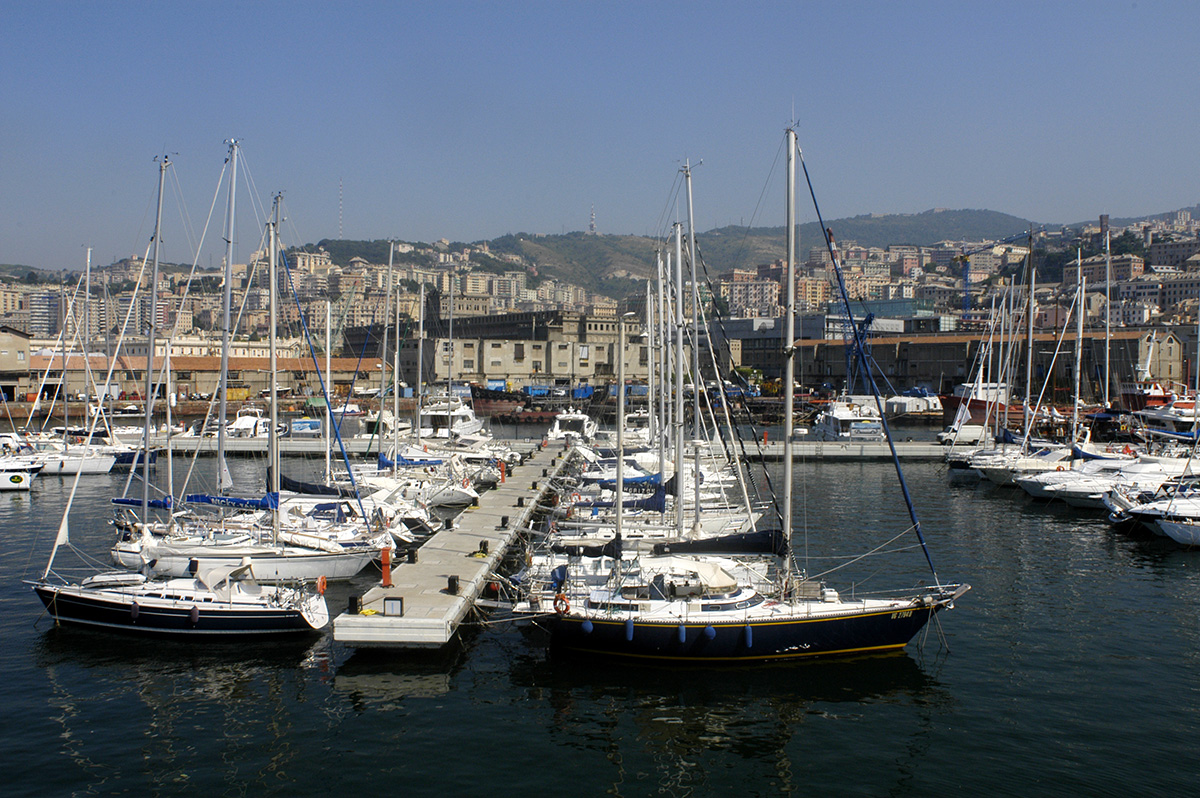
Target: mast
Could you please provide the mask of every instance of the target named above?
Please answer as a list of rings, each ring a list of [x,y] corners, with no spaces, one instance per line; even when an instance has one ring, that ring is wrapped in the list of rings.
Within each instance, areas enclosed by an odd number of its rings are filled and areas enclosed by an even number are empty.
[[[234,254],[234,245],[238,143],[237,139],[229,141],[229,147],[231,166],[227,213],[226,240],[227,244],[223,277],[222,351],[221,358],[221,369],[218,388],[219,394],[218,439],[217,443],[218,495],[233,485],[225,458],[225,428],[227,421],[227,401],[229,354],[231,338],[232,270],[232,262]]]
[[[782,527],[784,531],[787,572],[790,576],[792,562],[793,472],[794,399],[795,285],[795,154],[797,146],[795,129],[789,127],[786,133],[787,161],[786,176],[786,262],[786,304],[783,347],[784,361],[784,393],[783,510]]]
[[[618,384],[617,401],[617,436],[616,488],[615,504],[616,508],[615,523],[616,540],[621,541],[624,493],[623,487],[624,473],[624,444],[625,378],[625,358],[626,320],[633,313],[625,313],[618,318],[618,330],[617,365],[618,371],[617,380]]]
[[[1105,309],[1106,313],[1105,330],[1104,388],[1103,392],[1104,406],[1107,411],[1110,406],[1110,364],[1111,328],[1111,260],[1110,231],[1106,228],[1105,235],[1106,269],[1105,296]]]
[[[149,451],[152,405],[151,396],[154,376],[153,361],[156,344],[155,334],[157,327],[157,286],[159,270],[163,192],[166,170],[170,163],[169,158],[165,155],[159,159],[159,178],[153,253],[153,264],[150,288],[150,309],[147,330],[147,349],[146,382],[144,397],[143,443],[145,452]],[[142,522],[144,526],[148,524],[150,479],[148,454],[142,456]]]
[[[382,452],[383,446],[382,429],[383,409],[384,405],[383,400],[386,391],[387,351],[391,311],[393,271],[394,242],[389,241],[389,247],[388,268],[385,286],[386,295],[383,322],[383,338],[380,370],[381,374],[379,393],[379,403],[378,420],[376,426],[376,434],[379,439],[380,451]]]
[[[1035,277],[1032,258],[1032,223],[1030,223],[1029,249],[1027,257],[1028,277],[1028,316],[1027,320],[1026,369],[1024,409],[1024,425],[1023,448],[1027,448],[1032,432],[1032,423],[1031,388],[1033,368],[1034,350],[1033,320],[1035,305],[1034,295],[1035,291]]]
[[[1072,443],[1078,442],[1081,371],[1081,351],[1083,336],[1083,312],[1084,292],[1086,283],[1082,272],[1081,247],[1077,251],[1077,290],[1076,309],[1077,313],[1074,376],[1074,403],[1072,419]]]
[[[399,420],[400,346],[401,342],[400,333],[400,312],[399,293],[397,288],[395,320],[395,345],[393,361],[393,420],[391,425],[392,429],[392,455],[394,461],[398,461],[398,453],[399,433],[398,428]]]
[[[700,527],[700,515],[701,453],[700,449],[701,429],[700,395],[703,388],[699,365],[699,290],[697,276],[697,254],[693,208],[690,164],[686,160],[684,168],[687,202],[689,237],[689,255],[691,267],[692,339],[693,421],[694,473],[694,510],[693,535],[698,535]]]
[[[274,199],[272,219],[268,222],[269,240],[269,352],[270,374],[269,447],[268,460],[270,464],[270,478],[269,493],[274,495],[272,514],[272,542],[277,544],[279,539],[280,521],[278,504],[280,488],[280,468],[279,443],[277,434],[278,418],[276,331],[277,323],[277,265],[279,208],[281,195],[277,194]]]
[[[682,299],[683,289],[682,262],[682,225],[676,221],[675,226],[675,321],[676,331],[675,392],[675,458],[674,467],[676,503],[676,531],[678,536],[682,539],[684,523],[683,498],[684,431],[683,372],[684,326]]]
[[[453,407],[451,399],[453,395],[454,348],[453,335],[454,302],[455,284],[454,273],[450,273],[448,341],[448,348],[449,354],[447,370],[447,393],[446,406],[447,422],[446,433],[448,443],[453,424]],[[536,336],[536,320],[534,332]]]
[[[657,354],[660,374],[659,389],[658,418],[655,427],[655,433],[658,439],[659,473],[665,475],[665,450],[668,427],[663,424],[669,417],[666,386],[669,380],[666,355],[668,349],[665,339],[665,300],[663,282],[663,263],[661,249],[656,257],[657,288],[658,294],[657,337]],[[655,351],[652,347],[651,354]]]
[[[653,435],[653,421],[655,414],[656,388],[656,378],[654,366],[648,360],[649,365],[648,374],[647,399],[647,426],[646,431],[648,436]],[[646,284],[646,297],[644,327],[648,357],[653,350],[654,343],[653,330],[654,319],[652,299],[652,288],[649,279]],[[623,422],[623,417],[617,420],[619,425]],[[651,442],[649,437],[647,443]]]
[[[416,446],[421,447],[421,413],[423,386],[423,343],[425,335],[424,325],[426,300],[425,295],[425,283],[421,283],[420,287],[419,330],[418,334],[417,353],[416,406],[415,422],[414,426],[416,430]]]

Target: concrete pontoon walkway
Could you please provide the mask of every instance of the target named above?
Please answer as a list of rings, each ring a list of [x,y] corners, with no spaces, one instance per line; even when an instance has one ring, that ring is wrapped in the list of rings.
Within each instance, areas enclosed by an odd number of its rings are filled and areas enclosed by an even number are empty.
[[[456,519],[454,527],[435,534],[417,550],[417,563],[403,561],[392,567],[392,587],[374,587],[362,597],[362,612],[341,614],[333,620],[334,640],[362,648],[436,648],[448,643],[482,591],[490,575],[520,531],[526,528],[538,502],[573,455],[547,449],[526,460],[501,486],[481,494],[478,507],[469,508]],[[450,577],[458,577],[458,590],[455,595],[448,590]]]

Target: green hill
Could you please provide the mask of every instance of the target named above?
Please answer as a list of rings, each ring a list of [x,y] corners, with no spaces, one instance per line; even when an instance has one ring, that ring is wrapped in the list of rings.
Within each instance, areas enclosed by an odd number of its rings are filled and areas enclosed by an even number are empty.
[[[575,232],[557,235],[519,233],[506,235],[486,243],[494,255],[519,255],[528,263],[533,284],[551,277],[603,295],[618,297],[640,290],[640,284],[655,274],[655,254],[660,242],[641,236],[603,235]],[[1029,222],[1010,215],[986,210],[932,210],[916,214],[866,215],[829,221],[829,225],[839,242],[852,240],[865,247],[883,247],[893,244],[931,245],[941,241],[1000,239],[1024,230]],[[738,267],[748,268],[784,257],[785,228],[751,228],[731,226],[700,233],[696,240],[710,276]],[[322,240],[319,245],[329,251],[334,263],[344,264],[357,255],[373,263],[386,263],[387,243],[383,241]],[[798,257],[803,260],[811,247],[824,244],[817,223],[801,224]],[[505,261],[481,258],[475,267],[498,272],[515,267]],[[397,263],[416,262],[427,265],[430,258],[415,253],[397,257]],[[452,242],[450,249],[461,249],[466,245]]]

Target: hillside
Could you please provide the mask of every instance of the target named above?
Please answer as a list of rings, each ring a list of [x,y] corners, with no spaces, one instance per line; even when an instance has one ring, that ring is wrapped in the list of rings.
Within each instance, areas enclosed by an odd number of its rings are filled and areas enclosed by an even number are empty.
[[[577,232],[564,235],[509,235],[487,243],[493,251],[522,255],[536,264],[539,276],[564,280],[605,295],[619,296],[637,288],[631,280],[645,280],[653,274],[657,241],[639,236],[591,235]],[[1029,223],[1014,216],[986,210],[930,211],[918,214],[863,216],[835,220],[828,223],[839,241],[853,240],[862,246],[883,247],[892,244],[930,245],[943,240],[964,240],[999,239],[1024,230]],[[698,234],[697,243],[711,277],[735,267],[750,267],[782,258],[785,245],[785,229],[729,226]],[[810,247],[823,245],[823,238],[817,223],[801,224],[798,255],[802,260]]]
[[[597,235],[575,232],[557,235],[523,233],[509,234],[486,243],[494,256],[519,255],[529,264],[530,282],[534,285],[546,279],[560,280],[606,296],[619,297],[639,291],[641,282],[653,276],[657,241],[638,235]],[[828,221],[839,242],[854,241],[865,247],[882,247],[896,244],[931,245],[941,241],[974,241],[1005,238],[1026,229],[1029,221],[992,210],[931,210],[914,214],[864,215]],[[698,245],[710,277],[737,267],[748,268],[782,258],[785,244],[784,227],[754,228],[727,226],[698,234]],[[325,240],[305,248],[323,247],[340,266],[357,256],[373,263],[387,263],[387,241]],[[812,247],[824,245],[819,225],[812,221],[800,226],[798,257],[803,260]],[[499,273],[514,268],[508,261],[477,254],[472,256],[475,269]],[[432,256],[416,252],[395,257],[398,264],[433,265]],[[453,242],[446,248],[452,251],[466,248],[465,243]]]

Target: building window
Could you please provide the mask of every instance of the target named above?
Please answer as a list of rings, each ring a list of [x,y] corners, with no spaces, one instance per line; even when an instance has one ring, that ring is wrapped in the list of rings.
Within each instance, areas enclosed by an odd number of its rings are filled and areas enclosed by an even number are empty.
[[[464,371],[474,371],[474,359],[471,360],[463,360],[463,367]]]

